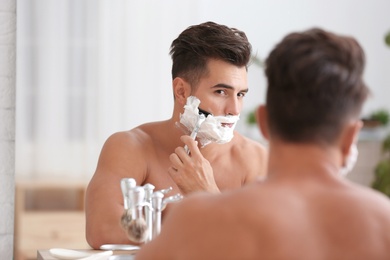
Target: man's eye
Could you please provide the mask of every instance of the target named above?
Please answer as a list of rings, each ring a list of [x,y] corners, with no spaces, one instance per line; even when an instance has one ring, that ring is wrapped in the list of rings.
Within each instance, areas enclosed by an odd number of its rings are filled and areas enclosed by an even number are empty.
[[[216,90],[216,93],[221,94],[226,94],[226,91],[224,90]]]
[[[244,92],[240,92],[242,93],[238,93],[237,96],[240,97],[245,97],[246,95],[246,93]]]

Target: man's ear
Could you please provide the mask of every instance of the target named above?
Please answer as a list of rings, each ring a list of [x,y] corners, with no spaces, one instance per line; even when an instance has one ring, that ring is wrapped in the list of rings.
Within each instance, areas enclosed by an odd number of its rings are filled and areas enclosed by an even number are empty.
[[[269,140],[269,136],[268,119],[268,114],[267,109],[265,105],[261,105],[256,109],[255,113],[256,121],[259,128],[263,136],[268,140]]]
[[[190,84],[186,82],[183,78],[179,77],[176,77],[173,81],[172,83],[173,89],[174,98],[177,102],[183,106],[186,104],[187,97],[190,96],[191,92],[191,88]]]
[[[347,125],[342,135],[342,141],[341,146],[343,157],[347,157],[347,156],[350,152],[351,146],[355,143],[356,143],[358,139],[358,135],[363,125],[362,121],[358,121],[354,122]]]

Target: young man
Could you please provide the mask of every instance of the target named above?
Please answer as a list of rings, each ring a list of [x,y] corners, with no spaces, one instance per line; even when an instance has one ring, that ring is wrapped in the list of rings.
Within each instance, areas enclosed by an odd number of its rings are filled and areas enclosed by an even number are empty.
[[[368,90],[363,80],[364,52],[353,38],[341,36],[316,28],[299,33],[288,34],[271,52],[266,62],[266,74],[268,81],[266,104],[258,109],[257,118],[263,133],[269,140],[269,158],[267,178],[233,191],[217,195],[202,193],[188,197],[174,206],[167,215],[160,235],[142,247],[135,259],[282,259],[294,260],[311,259],[390,259],[390,202],[388,198],[372,189],[355,184],[342,177],[340,171],[348,165],[351,150],[362,124],[358,118]]]
[[[121,217],[124,211],[123,198],[120,187],[121,178],[133,178],[139,186],[149,183],[154,185],[156,190],[172,187],[171,195],[180,193],[184,196],[195,191],[206,191],[215,193],[240,187],[244,184],[251,182],[257,177],[266,174],[266,151],[260,144],[241,135],[234,131],[235,122],[242,108],[244,95],[248,92],[247,79],[247,66],[251,56],[251,46],[243,31],[210,22],[188,27],[173,41],[170,52],[173,60],[172,72],[174,101],[173,115],[169,120],[144,124],[129,131],[116,133],[109,137],[102,149],[96,171],[88,187],[86,197],[86,235],[88,243],[94,248],[98,248],[103,244],[131,244],[120,224]],[[180,122],[184,117],[184,107],[192,99],[200,100],[199,108],[211,114],[207,118],[208,124],[212,129],[203,132],[203,147],[190,137]],[[219,125],[213,125],[210,121],[219,121]],[[183,147],[189,147],[189,154]],[[254,161],[249,158],[259,158]],[[214,141],[205,145],[210,140]]]

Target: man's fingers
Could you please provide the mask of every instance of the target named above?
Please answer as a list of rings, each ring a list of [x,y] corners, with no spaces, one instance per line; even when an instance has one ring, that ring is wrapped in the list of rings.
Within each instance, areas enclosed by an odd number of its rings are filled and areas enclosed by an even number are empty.
[[[180,137],[183,142],[188,148],[192,156],[196,154],[198,155],[200,152],[198,148],[198,142],[192,139],[190,136],[185,135]]]
[[[172,167],[176,169],[177,172],[177,168],[178,169],[181,164],[182,166],[182,162],[178,155],[176,153],[172,153],[169,157],[170,160],[172,164]]]

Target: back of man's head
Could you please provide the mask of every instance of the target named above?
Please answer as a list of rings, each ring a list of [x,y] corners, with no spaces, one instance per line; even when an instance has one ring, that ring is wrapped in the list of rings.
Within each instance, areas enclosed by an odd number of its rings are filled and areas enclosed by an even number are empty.
[[[172,70],[172,79],[178,77],[182,77],[194,87],[200,78],[207,73],[207,61],[210,59],[218,59],[240,67],[248,65],[251,55],[251,46],[244,32],[242,31],[212,22],[206,22],[201,24],[190,26],[185,30],[172,42],[170,52],[173,61]]]
[[[266,74],[268,82],[266,101],[270,134],[286,142],[313,143],[331,144],[336,141],[344,125],[351,120],[358,120],[362,106],[369,92],[362,78],[365,61],[364,53],[358,42],[354,38],[337,35],[320,29],[315,28],[299,33],[292,33],[286,36],[272,51],[266,61]]]

